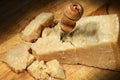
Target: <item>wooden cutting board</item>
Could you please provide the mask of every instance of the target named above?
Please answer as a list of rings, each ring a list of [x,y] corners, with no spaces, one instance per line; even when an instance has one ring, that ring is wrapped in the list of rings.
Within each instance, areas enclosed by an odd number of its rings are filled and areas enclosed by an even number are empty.
[[[4,6],[7,6],[2,8],[7,10],[9,12],[6,14],[0,14],[4,16],[0,19],[0,21],[3,21],[1,25],[0,23],[0,54],[3,54],[14,46],[22,41],[20,37],[19,36],[20,31],[23,30],[26,25],[37,15],[41,12],[46,11],[53,12],[55,16],[56,19],[60,19],[61,17],[64,6],[66,5],[68,1],[66,0],[59,0],[61,1],[55,0],[35,0],[33,1],[31,0],[27,2],[26,0],[25,4],[22,0],[21,2],[18,0],[13,0],[16,2],[11,2],[11,5],[13,5],[11,8],[14,8],[15,9],[11,10],[7,9],[6,7],[10,7],[10,3],[9,2],[9,6],[7,5],[8,3]],[[120,72],[116,72],[107,70],[97,69],[99,68],[90,67],[82,65],[71,65],[63,64],[63,68],[64,67],[67,80],[120,80]],[[98,15],[112,13],[117,13],[119,16],[120,18],[120,9],[118,6],[117,8],[111,3],[113,2],[102,0],[104,1],[98,0],[77,0],[83,5],[84,9],[84,15],[82,16]],[[36,80],[26,71],[25,71],[22,73],[17,74],[10,69],[5,63],[1,62],[0,63],[0,80]],[[6,0],[0,2],[4,3],[6,2]],[[17,5],[14,3],[20,3],[23,5],[17,4]],[[19,7],[14,7],[14,5],[18,6]],[[1,10],[4,12],[6,10]],[[109,10],[108,8],[109,6]],[[1,11],[0,13],[2,13]]]

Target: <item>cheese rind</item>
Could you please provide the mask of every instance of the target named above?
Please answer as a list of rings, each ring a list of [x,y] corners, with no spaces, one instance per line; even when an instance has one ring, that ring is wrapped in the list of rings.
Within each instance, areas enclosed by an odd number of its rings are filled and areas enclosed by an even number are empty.
[[[26,69],[27,66],[33,62],[34,58],[34,56],[29,53],[29,48],[30,50],[31,43],[23,42],[22,42],[18,44],[11,49],[7,52],[1,55],[0,57],[0,61],[2,61],[8,64],[14,71],[18,73],[19,72],[21,72]]]
[[[52,24],[53,24],[54,17],[52,13],[47,13],[43,12],[41,13],[33,20],[28,24],[22,32],[21,35],[22,39],[26,41],[31,41],[36,39],[40,36],[41,32],[44,27],[48,27]]]
[[[47,61],[52,59],[56,59],[62,63],[73,64],[77,64],[77,63],[86,65],[90,66],[99,67],[99,68],[115,70],[120,71],[120,57],[118,40],[119,32],[119,21],[117,15],[103,15],[99,16],[95,16],[87,17],[82,18],[77,22],[76,27],[74,32],[72,32],[72,35],[65,38],[63,43],[60,39],[60,24],[59,24],[52,29],[51,29],[52,31],[45,37],[39,38],[38,40],[32,47],[33,50],[35,55],[37,55],[38,59],[41,59]],[[65,43],[65,47],[64,45]]]

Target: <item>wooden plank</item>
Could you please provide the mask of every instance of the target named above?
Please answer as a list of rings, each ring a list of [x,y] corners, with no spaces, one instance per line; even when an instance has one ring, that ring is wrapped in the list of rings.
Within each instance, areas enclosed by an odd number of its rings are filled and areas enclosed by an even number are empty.
[[[64,65],[65,70],[66,72],[67,80],[120,80],[120,72],[114,72],[107,70],[102,70],[97,68],[84,66],[82,65]]]

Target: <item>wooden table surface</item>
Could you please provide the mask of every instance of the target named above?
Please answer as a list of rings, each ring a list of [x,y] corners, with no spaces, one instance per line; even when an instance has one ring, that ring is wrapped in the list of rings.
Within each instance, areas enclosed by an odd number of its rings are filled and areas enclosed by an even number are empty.
[[[22,41],[20,37],[19,38],[19,34],[30,21],[36,16],[40,13],[44,11],[47,12],[53,12],[54,16],[55,14],[55,19],[60,19],[61,17],[64,6],[67,4],[68,0],[12,0],[14,1],[1,0],[0,3],[0,43],[0,54],[3,54],[15,45]],[[104,70],[92,67],[90,67],[83,65],[71,65],[63,64],[63,68],[64,67],[67,80],[120,80],[120,72],[116,72],[108,70]],[[96,15],[111,14],[118,14],[118,16],[120,21],[120,9],[119,2],[114,0],[77,0],[78,1],[83,5],[84,9],[84,13],[83,17],[86,16]],[[26,71],[25,71],[22,73],[17,74],[10,69],[5,63],[1,62],[0,63],[0,80],[36,80]]]

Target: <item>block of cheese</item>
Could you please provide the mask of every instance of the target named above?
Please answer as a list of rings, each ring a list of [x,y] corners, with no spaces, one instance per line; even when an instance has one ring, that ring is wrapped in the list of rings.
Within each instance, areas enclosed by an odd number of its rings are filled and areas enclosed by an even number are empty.
[[[33,62],[27,69],[28,71],[35,79],[40,80],[58,80],[56,79],[60,80],[63,79],[61,80],[65,79],[65,76],[64,71],[62,67],[57,60],[53,60],[49,61],[45,64],[46,63],[42,60],[43,61],[39,61],[37,60]]]
[[[27,66],[33,62],[34,58],[34,56],[30,54],[28,50],[30,49],[31,43],[23,42],[20,43],[16,45],[11,49],[7,52],[1,55],[0,56],[0,61],[2,61],[8,64],[10,68],[11,67],[15,72],[19,73],[17,72],[21,72],[26,69]]]
[[[49,13],[43,12],[41,13],[33,20],[28,24],[22,32],[21,35],[22,39],[26,41],[31,41],[36,39],[40,36],[41,32],[44,27],[48,27],[52,24],[53,24],[54,17],[52,13]]]
[[[99,68],[115,70],[120,71],[120,57],[118,40],[119,36],[119,21],[117,15],[113,14],[114,15],[106,15],[96,16],[84,17],[79,20],[76,24],[76,27],[74,32],[72,32],[72,35],[65,38],[63,43],[60,39],[60,32],[61,32],[59,23],[56,27],[52,28],[52,31],[49,30],[50,32],[48,35],[46,30],[43,31],[46,37],[39,38],[37,42],[32,45],[32,49],[35,55],[40,59],[47,61],[52,59],[56,59],[62,63],[73,64],[82,64],[90,66],[99,67]]]
[[[63,66],[65,70],[65,73],[67,77],[66,76],[66,80],[120,80],[120,72],[108,70],[101,69],[93,67],[90,67],[82,65],[70,65],[64,64]]]
[[[46,37],[40,38],[34,43],[33,44],[31,47],[33,54],[37,59],[42,60],[42,59],[46,61],[53,60],[51,59],[56,59],[61,62],[68,63],[69,63],[73,62],[77,64],[76,61],[77,61],[75,57],[76,57],[76,51],[74,47],[75,46],[70,45],[72,44],[68,42],[61,43],[63,42],[58,39],[60,38],[57,38],[57,37],[53,35],[53,37]],[[47,55],[50,54],[52,55]],[[65,58],[68,57],[70,58]]]
[[[69,38],[69,40],[76,48],[76,52],[78,58],[79,56],[79,62],[80,64],[84,64],[89,66],[93,66],[105,69],[118,70],[120,70],[120,54],[118,41],[119,35],[119,20],[117,15],[105,15],[103,16],[98,16],[90,17],[86,17],[77,22],[76,32],[74,32],[72,38]]]

